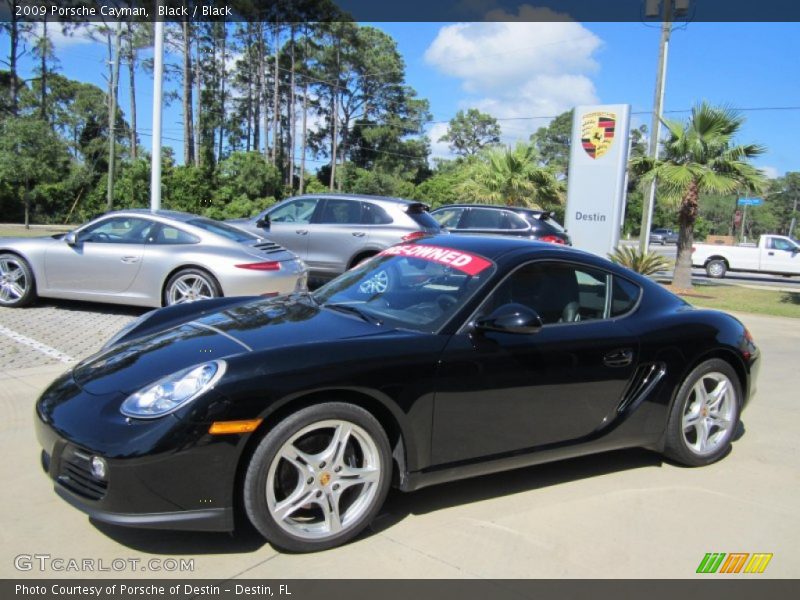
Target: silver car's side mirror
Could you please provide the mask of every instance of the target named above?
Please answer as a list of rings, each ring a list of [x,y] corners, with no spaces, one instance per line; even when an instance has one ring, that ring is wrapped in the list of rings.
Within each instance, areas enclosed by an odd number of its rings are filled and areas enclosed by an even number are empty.
[[[73,231],[69,231],[71,232],[66,233],[64,237],[64,241],[69,245],[71,246],[75,246],[77,244],[78,240],[76,233]]]

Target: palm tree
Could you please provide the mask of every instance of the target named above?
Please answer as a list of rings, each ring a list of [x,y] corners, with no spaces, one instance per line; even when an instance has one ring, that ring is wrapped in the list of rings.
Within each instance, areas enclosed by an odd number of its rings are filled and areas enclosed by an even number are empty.
[[[677,257],[673,281],[674,286],[681,289],[691,289],[691,260],[694,225],[698,215],[698,201],[701,194],[727,194],[737,192],[758,192],[767,183],[764,175],[747,161],[765,152],[765,147],[754,144],[739,145],[733,142],[744,121],[738,112],[725,107],[713,107],[704,102],[692,109],[691,117],[685,123],[662,119],[669,132],[669,138],[663,142],[664,157],[655,161],[650,157],[637,157],[631,161],[631,168],[647,182],[657,178],[662,197],[679,207],[679,236]]]
[[[519,143],[516,148],[495,148],[486,152],[475,162],[470,175],[461,186],[460,192],[465,196],[476,201],[486,201],[513,206],[521,206],[548,210],[564,203],[564,184],[550,169],[540,166],[535,149],[530,145]]]

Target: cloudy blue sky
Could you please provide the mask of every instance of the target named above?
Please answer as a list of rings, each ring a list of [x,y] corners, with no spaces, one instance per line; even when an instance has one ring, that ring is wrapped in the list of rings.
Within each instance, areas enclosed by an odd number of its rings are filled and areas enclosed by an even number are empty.
[[[657,24],[629,23],[591,23],[484,22],[478,23],[372,23],[394,37],[407,64],[407,82],[430,101],[434,121],[429,127],[434,156],[448,156],[447,146],[437,141],[457,110],[476,107],[500,119],[505,143],[526,138],[553,116],[579,103],[630,103],[634,114],[634,125],[650,121],[660,31]],[[800,23],[691,23],[677,26],[670,46],[665,111],[685,111],[701,100],[742,108],[747,121],[740,141],[763,143],[769,150],[756,164],[772,176],[800,170],[798,143],[800,127]],[[94,83],[105,89],[105,46],[85,39],[54,36],[59,62],[58,70],[66,76]],[[143,72],[137,80],[139,127],[142,143],[149,146],[151,126],[152,78]],[[182,153],[180,103],[174,100],[164,111],[164,143],[173,146],[179,159]],[[122,76],[120,93],[121,109],[128,114],[127,77]],[[6,53],[8,39],[0,36],[2,54]],[[23,72],[30,72],[31,64],[27,59],[22,62]],[[669,117],[684,118],[687,112],[672,112]],[[177,89],[179,81],[167,82],[167,89]],[[167,56],[168,61],[177,62],[178,56]]]

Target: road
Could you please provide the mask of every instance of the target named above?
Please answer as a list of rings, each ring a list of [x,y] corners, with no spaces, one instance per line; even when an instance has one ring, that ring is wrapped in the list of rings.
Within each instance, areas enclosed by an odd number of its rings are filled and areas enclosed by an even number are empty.
[[[141,311],[71,303],[45,303],[27,310],[0,309],[0,326],[25,338],[14,341],[1,331],[0,376],[0,453],[4,458],[4,481],[7,491],[0,499],[0,510],[6,516],[0,537],[0,578],[91,577],[91,573],[44,570],[18,571],[14,559],[23,554],[46,554],[53,558],[102,560],[107,566],[115,559],[145,561],[180,557],[192,561],[192,572],[140,572],[140,568],[103,573],[104,577],[156,576],[221,579],[358,578],[690,578],[707,552],[769,552],[775,555],[762,577],[790,578],[800,576],[800,513],[796,510],[800,479],[800,411],[796,391],[800,382],[796,365],[800,320],[739,314],[763,349],[763,363],[758,394],[744,415],[744,434],[726,459],[703,469],[685,469],[663,461],[657,454],[638,450],[619,451],[433,487],[409,494],[393,492],[373,525],[358,539],[345,547],[313,555],[279,554],[246,525],[233,535],[124,529],[93,522],[57,497],[39,465],[39,448],[32,431],[33,404],[43,389],[75,360],[98,348],[106,337]]]

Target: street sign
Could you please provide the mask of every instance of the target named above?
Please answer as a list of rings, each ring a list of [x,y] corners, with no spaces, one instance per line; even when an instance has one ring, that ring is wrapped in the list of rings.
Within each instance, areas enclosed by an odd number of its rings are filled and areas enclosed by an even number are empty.
[[[737,204],[740,206],[758,206],[763,203],[763,199],[759,198],[739,198]]]

